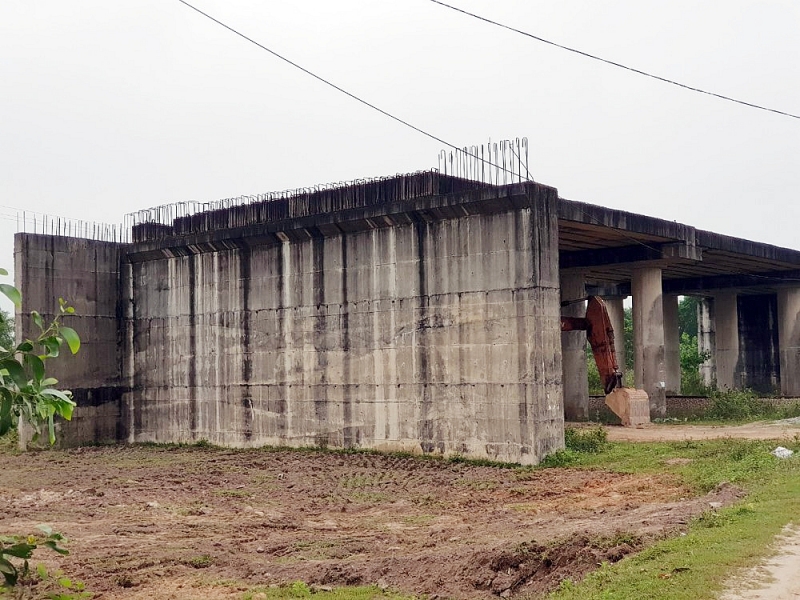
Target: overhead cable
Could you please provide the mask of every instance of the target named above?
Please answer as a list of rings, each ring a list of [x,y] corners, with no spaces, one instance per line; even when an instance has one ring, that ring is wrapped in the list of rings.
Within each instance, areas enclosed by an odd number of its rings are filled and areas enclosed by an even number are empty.
[[[454,6],[438,0],[430,0],[431,2],[479,20],[511,31],[552,46],[641,75],[682,88],[753,108],[793,118],[800,119],[800,115],[795,114],[755,104],[685,84],[604,58],[589,53],[584,51],[551,41],[541,37]]]
[[[311,71],[251,38],[196,7],[185,0],[177,0],[181,3],[231,32],[290,65],[356,101],[409,128],[452,149],[463,151],[465,150],[402,119],[348,91]],[[490,165],[506,171],[507,169],[474,155],[474,157]]]

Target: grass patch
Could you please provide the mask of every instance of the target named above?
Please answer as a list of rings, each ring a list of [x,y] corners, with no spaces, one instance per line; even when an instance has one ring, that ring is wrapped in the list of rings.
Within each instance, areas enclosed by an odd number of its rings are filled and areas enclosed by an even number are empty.
[[[333,588],[310,586],[301,581],[278,587],[260,587],[249,590],[242,595],[242,600],[282,600],[300,598],[313,598],[317,600],[414,600],[414,596],[403,596],[388,590],[383,590],[376,586],[343,587]]]
[[[548,455],[540,464],[541,467],[553,468],[574,466],[581,463],[581,454],[597,454],[608,448],[607,431],[601,426],[589,428],[565,428],[565,449]]]
[[[782,403],[770,398],[765,398],[753,390],[745,389],[743,390],[728,390],[724,391],[712,390],[709,395],[712,404],[705,413],[691,420],[736,423],[743,423],[761,420],[776,420],[800,417],[800,402]]]
[[[252,497],[253,493],[246,490],[240,489],[224,489],[220,490],[214,490],[212,494],[223,497],[240,498],[247,498]]]
[[[707,512],[693,521],[684,535],[666,539],[613,565],[605,564],[580,582],[567,581],[549,597],[563,600],[592,599],[691,599],[716,598],[733,570],[753,565],[769,553],[769,545],[785,525],[800,516],[800,461],[797,456],[783,461],[768,454],[777,442],[724,439],[696,442],[638,444],[624,443],[607,443],[605,450],[599,453],[571,452],[571,466],[581,468],[597,468],[630,473],[664,473],[678,475],[695,493],[705,493],[725,481],[736,484],[750,492],[745,500],[724,509]],[[684,464],[667,464],[666,460],[676,458],[692,459]],[[800,450],[797,438],[794,442],[780,441],[781,445]]]

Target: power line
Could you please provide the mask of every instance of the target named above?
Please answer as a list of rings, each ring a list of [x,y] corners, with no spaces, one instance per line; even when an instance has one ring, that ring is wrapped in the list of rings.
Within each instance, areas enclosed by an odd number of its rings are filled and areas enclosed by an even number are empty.
[[[350,92],[305,68],[235,29],[189,3],[185,0],[177,1],[254,45],[330,87],[358,102],[407,127],[450,148],[463,152],[465,150],[398,117]],[[510,171],[485,159],[467,152],[465,153],[487,164],[508,172]]]
[[[557,43],[524,31],[451,5],[439,0],[430,0],[431,2],[482,21],[511,31],[552,46],[623,69],[663,82],[696,92],[712,96],[724,100],[765,111],[793,118],[800,119],[799,115],[759,105],[691,86],[632,67],[567,46]]]
[[[448,147],[473,157],[486,164],[490,165],[513,175],[513,171],[460,148],[398,117],[363,99],[305,68],[235,29],[189,3],[185,0],[177,0],[182,4],[270,54],[356,101],[413,130]],[[689,86],[657,76],[565,46],[544,39],[531,34],[452,6],[438,0],[430,0],[440,5],[484,21],[510,30],[554,46],[606,63],[691,90],[703,93],[755,108],[799,119],[800,116],[752,104]],[[628,236],[623,233],[624,236],[647,248],[654,249],[644,242],[632,236]],[[592,219],[590,215],[579,209],[586,216]]]

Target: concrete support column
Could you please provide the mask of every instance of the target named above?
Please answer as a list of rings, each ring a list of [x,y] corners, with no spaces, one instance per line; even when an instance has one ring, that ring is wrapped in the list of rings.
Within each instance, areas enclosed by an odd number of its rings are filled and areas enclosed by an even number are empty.
[[[634,269],[632,281],[633,309],[635,387],[646,391],[649,397],[651,417],[664,417],[666,413],[666,397],[665,390],[666,384],[664,334],[664,316],[662,296],[662,270],[656,267]]]
[[[664,340],[665,348],[666,393],[676,394],[680,392],[681,382],[680,353],[679,312],[678,296],[672,295],[663,295]]]
[[[780,364],[780,379],[781,395],[800,398],[800,288],[779,289],[777,293],[779,350]]]
[[[708,358],[700,367],[700,372],[703,379],[703,383],[707,386],[712,386],[716,381],[716,342],[715,335],[714,302],[713,298],[705,297],[700,299],[697,309],[698,329],[698,345],[701,353],[707,353]]]
[[[571,331],[561,333],[562,361],[562,376],[564,400],[564,419],[571,421],[581,421],[588,420],[589,412],[588,379],[586,360],[586,349],[587,340],[585,331]],[[561,273],[561,298],[563,302],[586,297],[585,284],[583,275],[579,273]],[[586,301],[581,301],[562,308],[562,316],[585,317]]]
[[[624,375],[626,368],[625,338],[624,323],[624,297],[610,297],[604,299],[609,315],[614,333],[614,338],[615,352],[619,369]]]
[[[720,390],[733,389],[737,387],[736,375],[739,356],[739,339],[737,295],[735,291],[727,291],[714,294],[715,349],[716,377],[717,386]]]

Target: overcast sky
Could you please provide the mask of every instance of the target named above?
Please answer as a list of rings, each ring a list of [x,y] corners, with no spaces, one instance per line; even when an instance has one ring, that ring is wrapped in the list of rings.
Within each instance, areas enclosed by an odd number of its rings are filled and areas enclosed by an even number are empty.
[[[11,266],[16,211],[23,210],[118,223],[125,213],[164,203],[221,198],[436,167],[441,145],[341,95],[173,0],[1,0],[0,19],[0,265]],[[193,0],[198,7],[325,78],[433,134],[459,146],[527,135],[534,180],[557,187],[562,197],[652,215],[719,232],[800,249],[800,121],[690,92],[605,65],[483,23],[425,0]],[[800,115],[800,4],[795,0],[626,2],[505,0],[452,0],[453,4],[563,44],[691,85]]]

